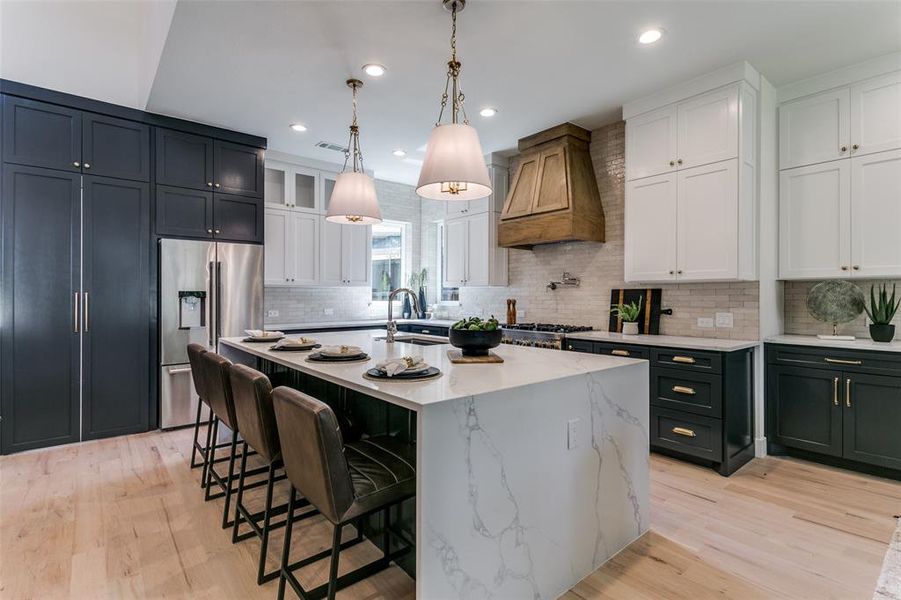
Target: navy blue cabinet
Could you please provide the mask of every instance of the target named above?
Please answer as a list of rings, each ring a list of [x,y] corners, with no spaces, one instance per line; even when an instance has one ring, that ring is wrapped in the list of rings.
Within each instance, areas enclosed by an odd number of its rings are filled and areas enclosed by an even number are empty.
[[[157,127],[155,148],[156,164],[156,184],[212,191],[213,187],[213,139],[206,137]]]
[[[264,159],[262,149],[224,141],[216,140],[214,144],[214,191],[224,193],[257,197],[263,197],[264,181]]]
[[[843,377],[840,371],[814,369],[801,367],[774,365],[769,368],[767,376],[770,425],[768,437],[771,441],[785,446],[835,456],[842,456],[842,419]]]
[[[213,194],[213,235],[215,239],[225,241],[250,242],[263,243],[264,209],[262,199],[223,194]]]
[[[43,167],[68,171],[79,172],[81,168],[82,145],[81,141],[82,123],[82,111],[36,101],[10,96],[3,96],[3,162]]]
[[[155,202],[156,230],[157,235],[199,238],[213,238],[213,194],[209,192],[161,185],[157,185]]]
[[[150,128],[144,124],[91,113],[84,113],[82,134],[83,138],[82,167],[84,173],[146,182],[150,180],[151,153],[150,148]]]

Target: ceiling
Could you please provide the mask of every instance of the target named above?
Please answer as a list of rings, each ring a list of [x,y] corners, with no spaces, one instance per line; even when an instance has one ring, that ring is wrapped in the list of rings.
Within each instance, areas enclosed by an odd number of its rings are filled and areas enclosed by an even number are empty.
[[[459,18],[458,51],[463,64],[462,81],[471,120],[480,133],[484,152],[512,150],[518,138],[567,120],[591,128],[618,120],[623,102],[740,60],[747,60],[776,86],[901,49],[901,2],[742,1],[589,2],[472,0]],[[176,5],[154,76],[148,79],[146,109],[268,137],[270,148],[330,162],[342,162],[342,154],[313,147],[319,140],[345,144],[350,116],[350,92],[343,82],[352,75],[366,82],[359,96],[361,137],[366,167],[381,178],[415,184],[429,131],[437,116],[448,54],[450,19],[438,0],[360,1],[233,2],[182,0]],[[20,48],[14,61],[7,32],[23,30],[5,7],[16,2],[0,0],[3,39],[0,43],[0,76],[62,89],[51,81],[57,71],[83,73],[72,67],[73,46],[59,52],[55,60],[44,50],[38,68]],[[116,93],[116,86],[138,88],[115,55],[123,36],[105,28],[95,33],[88,22],[80,43],[108,44],[112,54],[90,64],[96,92],[64,89],[89,96],[140,97],[140,92]],[[144,35],[137,63],[153,62],[159,25]],[[651,25],[665,29],[663,40],[651,46],[639,46],[635,36]],[[363,75],[361,65],[370,62],[385,64],[389,72],[378,80]],[[499,114],[488,120],[477,115],[479,107],[496,106]],[[309,131],[299,134],[288,129],[293,121],[305,124]],[[405,159],[390,154],[396,147],[408,150]],[[28,44],[26,35],[18,35],[14,45]],[[131,2],[120,6],[141,6],[153,2]],[[40,20],[31,18],[26,26],[36,28]],[[40,21],[59,20],[53,12]]]

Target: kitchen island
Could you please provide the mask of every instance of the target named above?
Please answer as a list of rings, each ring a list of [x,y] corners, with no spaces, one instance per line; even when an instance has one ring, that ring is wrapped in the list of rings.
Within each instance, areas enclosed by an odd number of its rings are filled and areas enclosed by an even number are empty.
[[[417,493],[414,516],[416,593],[418,598],[556,598],[649,529],[648,400],[648,362],[640,360],[503,345],[495,349],[504,364],[452,364],[446,355],[449,345],[419,346],[404,342],[384,343],[384,332],[367,330],[317,334],[320,343],[358,345],[372,357],[368,363],[330,364],[306,362],[306,353],[270,351],[270,344],[246,343],[237,338],[220,339],[220,351],[233,360],[265,370],[295,373],[301,381],[316,380],[352,395],[386,407],[382,433],[398,427],[397,410],[406,413],[406,432],[417,448]],[[440,378],[420,382],[386,382],[364,379],[363,373],[385,357],[419,355],[443,372]]]

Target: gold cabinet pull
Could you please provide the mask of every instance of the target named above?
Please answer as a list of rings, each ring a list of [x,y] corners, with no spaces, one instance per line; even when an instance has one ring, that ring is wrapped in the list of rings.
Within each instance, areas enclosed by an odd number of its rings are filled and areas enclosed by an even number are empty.
[[[693,430],[681,427],[674,427],[672,430],[673,433],[684,436],[689,437],[696,437],[696,433]]]
[[[84,292],[83,309],[83,326],[84,332],[89,332],[90,328],[90,313],[89,292]]]
[[[846,407],[851,409],[851,379],[846,377],[846,384],[845,397]]]
[[[672,362],[682,363],[687,364],[693,364],[697,361],[692,357],[677,355],[672,358]]]
[[[839,378],[835,376],[833,384],[833,403],[836,407],[839,405],[838,394]]]
[[[676,385],[672,387],[672,391],[678,393],[690,395],[695,395],[696,393],[695,389],[690,387]]]
[[[613,355],[626,357],[630,356],[630,352],[626,350],[615,349],[611,351],[612,356]]]
[[[79,309],[79,292],[75,291],[74,294],[74,305],[73,312],[74,332],[79,334],[79,316],[80,318]]]
[[[832,364],[853,365],[858,365],[858,366],[863,364],[863,360],[856,360],[836,359],[828,357],[824,358],[825,362]]]

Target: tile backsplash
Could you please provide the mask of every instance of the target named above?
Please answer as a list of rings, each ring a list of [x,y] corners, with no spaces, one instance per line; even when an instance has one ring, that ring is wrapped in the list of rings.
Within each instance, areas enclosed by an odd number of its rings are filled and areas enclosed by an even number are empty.
[[[832,334],[832,325],[814,319],[806,309],[806,299],[809,292],[819,281],[787,281],[784,288],[784,301],[785,333],[807,335]],[[852,322],[838,326],[838,333],[842,335],[852,335],[863,338],[869,338],[867,318],[865,313]],[[871,285],[885,283],[891,291],[892,285],[897,285],[901,295],[901,280],[889,281],[878,281],[862,280],[853,282],[861,288],[868,299]],[[893,322],[901,327],[901,310]]]

